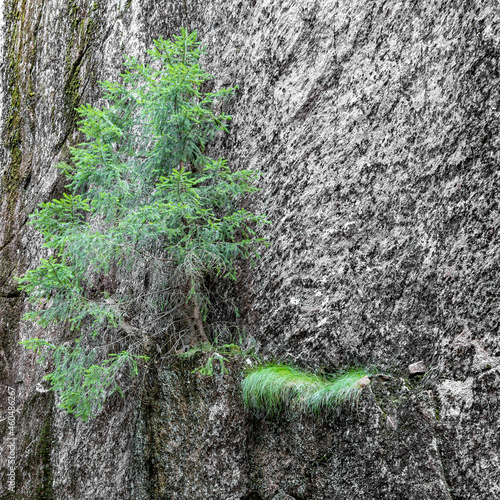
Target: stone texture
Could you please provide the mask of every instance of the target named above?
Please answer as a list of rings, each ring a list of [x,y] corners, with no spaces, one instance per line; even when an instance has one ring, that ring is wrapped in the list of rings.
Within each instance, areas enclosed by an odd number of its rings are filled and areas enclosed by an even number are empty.
[[[18,406],[18,491],[13,498],[5,491],[5,421],[0,423],[0,498],[115,499],[169,498],[216,499],[398,499],[403,498],[489,500],[500,496],[499,436],[499,206],[500,8],[496,0],[425,0],[418,2],[342,0],[159,1],[3,0],[0,17],[2,146],[0,150],[0,384],[16,387]],[[32,336],[62,337],[60,332],[42,332],[19,320],[25,306],[13,279],[43,256],[39,237],[25,223],[37,204],[61,193],[63,187],[54,165],[68,156],[68,147],[78,142],[73,108],[81,102],[98,102],[97,80],[117,76],[123,52],[141,55],[154,37],[175,34],[181,26],[198,29],[207,49],[205,62],[216,77],[215,85],[240,85],[227,110],[234,115],[230,136],[213,146],[236,167],[254,167],[265,172],[259,194],[247,202],[274,221],[266,233],[272,244],[254,269],[242,268],[239,286],[220,290],[237,296],[243,323],[265,355],[331,371],[347,364],[376,364],[382,370],[401,376],[415,359],[421,359],[431,372],[421,386],[374,378],[356,409],[320,422],[303,419],[270,422],[245,413],[240,402],[238,365],[226,378],[202,379],[183,367],[153,367],[142,387],[131,387],[125,400],[112,399],[97,419],[86,426],[60,414],[50,396],[37,386],[44,371],[16,342]],[[4,415],[7,398],[0,397],[0,412]]]
[[[151,498],[183,499],[188,498],[225,499],[305,499],[332,500],[349,498],[420,499],[451,499],[444,474],[435,433],[435,405],[432,391],[419,387],[409,388],[402,379],[383,382],[377,380],[368,388],[364,388],[360,402],[353,408],[345,407],[338,413],[319,420],[311,417],[286,417],[270,420],[242,411],[241,393],[238,389],[242,368],[235,362],[227,376],[217,375],[208,380],[191,373],[192,365],[179,366],[176,371],[161,371],[156,379],[159,385],[150,392],[148,403],[148,446],[155,456]]]

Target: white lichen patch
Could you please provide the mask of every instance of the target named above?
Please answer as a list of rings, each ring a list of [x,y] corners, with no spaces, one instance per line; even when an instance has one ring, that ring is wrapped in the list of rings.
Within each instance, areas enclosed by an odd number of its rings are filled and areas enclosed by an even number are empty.
[[[472,405],[473,399],[473,389],[472,391],[473,378],[469,377],[464,381],[445,380],[439,385],[438,390],[442,404],[441,412],[441,418],[454,418],[459,417],[461,412]]]

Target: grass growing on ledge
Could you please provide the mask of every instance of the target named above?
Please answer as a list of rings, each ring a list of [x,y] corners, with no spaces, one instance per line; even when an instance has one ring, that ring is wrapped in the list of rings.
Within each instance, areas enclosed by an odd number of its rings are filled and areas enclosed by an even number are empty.
[[[307,412],[317,415],[337,409],[344,403],[354,404],[360,396],[362,389],[361,379],[371,375],[371,371],[360,368],[351,369],[336,375],[322,376],[311,373],[282,364],[273,364],[256,368],[247,375],[243,382],[243,398],[246,407],[270,415],[275,415],[287,409],[292,411]]]

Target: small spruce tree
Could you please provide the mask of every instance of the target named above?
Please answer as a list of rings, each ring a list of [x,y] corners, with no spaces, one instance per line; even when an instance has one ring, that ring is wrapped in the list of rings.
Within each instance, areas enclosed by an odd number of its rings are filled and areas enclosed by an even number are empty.
[[[34,308],[24,316],[42,327],[57,325],[74,330],[77,340],[58,345],[35,337],[20,344],[39,353],[42,361],[50,356],[55,370],[45,377],[60,394],[60,407],[86,421],[100,408],[107,395],[119,389],[128,366],[131,377],[138,373],[138,362],[148,359],[144,354],[145,339],[155,337],[174,349],[179,346],[208,340],[204,325],[209,306],[206,282],[208,277],[236,278],[235,260],[258,258],[258,247],[265,242],[254,233],[257,226],[266,223],[265,218],[238,207],[241,197],[255,191],[256,172],[246,170],[231,172],[225,160],[207,157],[207,147],[217,134],[225,133],[231,117],[219,110],[223,101],[234,94],[234,87],[203,93],[202,86],[213,78],[198,65],[202,51],[194,33],[183,31],[171,41],[159,38],[148,52],[151,64],[140,64],[133,56],[125,59],[126,72],[121,77],[121,82],[102,82],[104,106],[83,105],[77,110],[81,116],[80,129],[87,139],[71,150],[72,164],[59,164],[69,182],[62,198],[43,203],[32,217],[32,224],[42,233],[49,256],[18,280]]]

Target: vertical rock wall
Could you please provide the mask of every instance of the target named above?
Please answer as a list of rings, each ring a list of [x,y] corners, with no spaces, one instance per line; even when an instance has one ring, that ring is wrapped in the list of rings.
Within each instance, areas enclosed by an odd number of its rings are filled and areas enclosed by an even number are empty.
[[[0,389],[0,412],[7,415],[7,386],[16,388],[17,495],[6,492],[8,421],[0,422],[0,498],[69,498],[320,499],[488,499],[500,497],[499,448],[499,222],[498,193],[500,12],[497,0],[396,2],[327,0],[176,1],[4,0],[2,6],[0,218]],[[219,85],[240,85],[229,111],[234,115],[230,137],[215,147],[236,166],[262,169],[261,193],[249,202],[274,222],[266,233],[272,244],[254,270],[242,269],[238,298],[246,326],[266,355],[328,370],[354,363],[373,363],[397,376],[405,374],[408,363],[422,359],[432,371],[426,385],[376,382],[357,408],[327,421],[260,421],[244,413],[239,396],[240,367],[234,365],[232,375],[204,381],[190,373],[190,367],[155,367],[144,391],[132,387],[126,400],[112,399],[94,423],[79,424],[61,414],[38,384],[44,372],[16,343],[31,336],[58,336],[58,332],[41,332],[19,321],[25,306],[13,279],[43,256],[39,238],[25,223],[37,204],[61,193],[63,186],[54,167],[77,141],[74,107],[83,102],[98,102],[97,81],[118,75],[122,53],[142,54],[153,38],[175,34],[181,25],[198,31],[207,48],[205,61]]]

